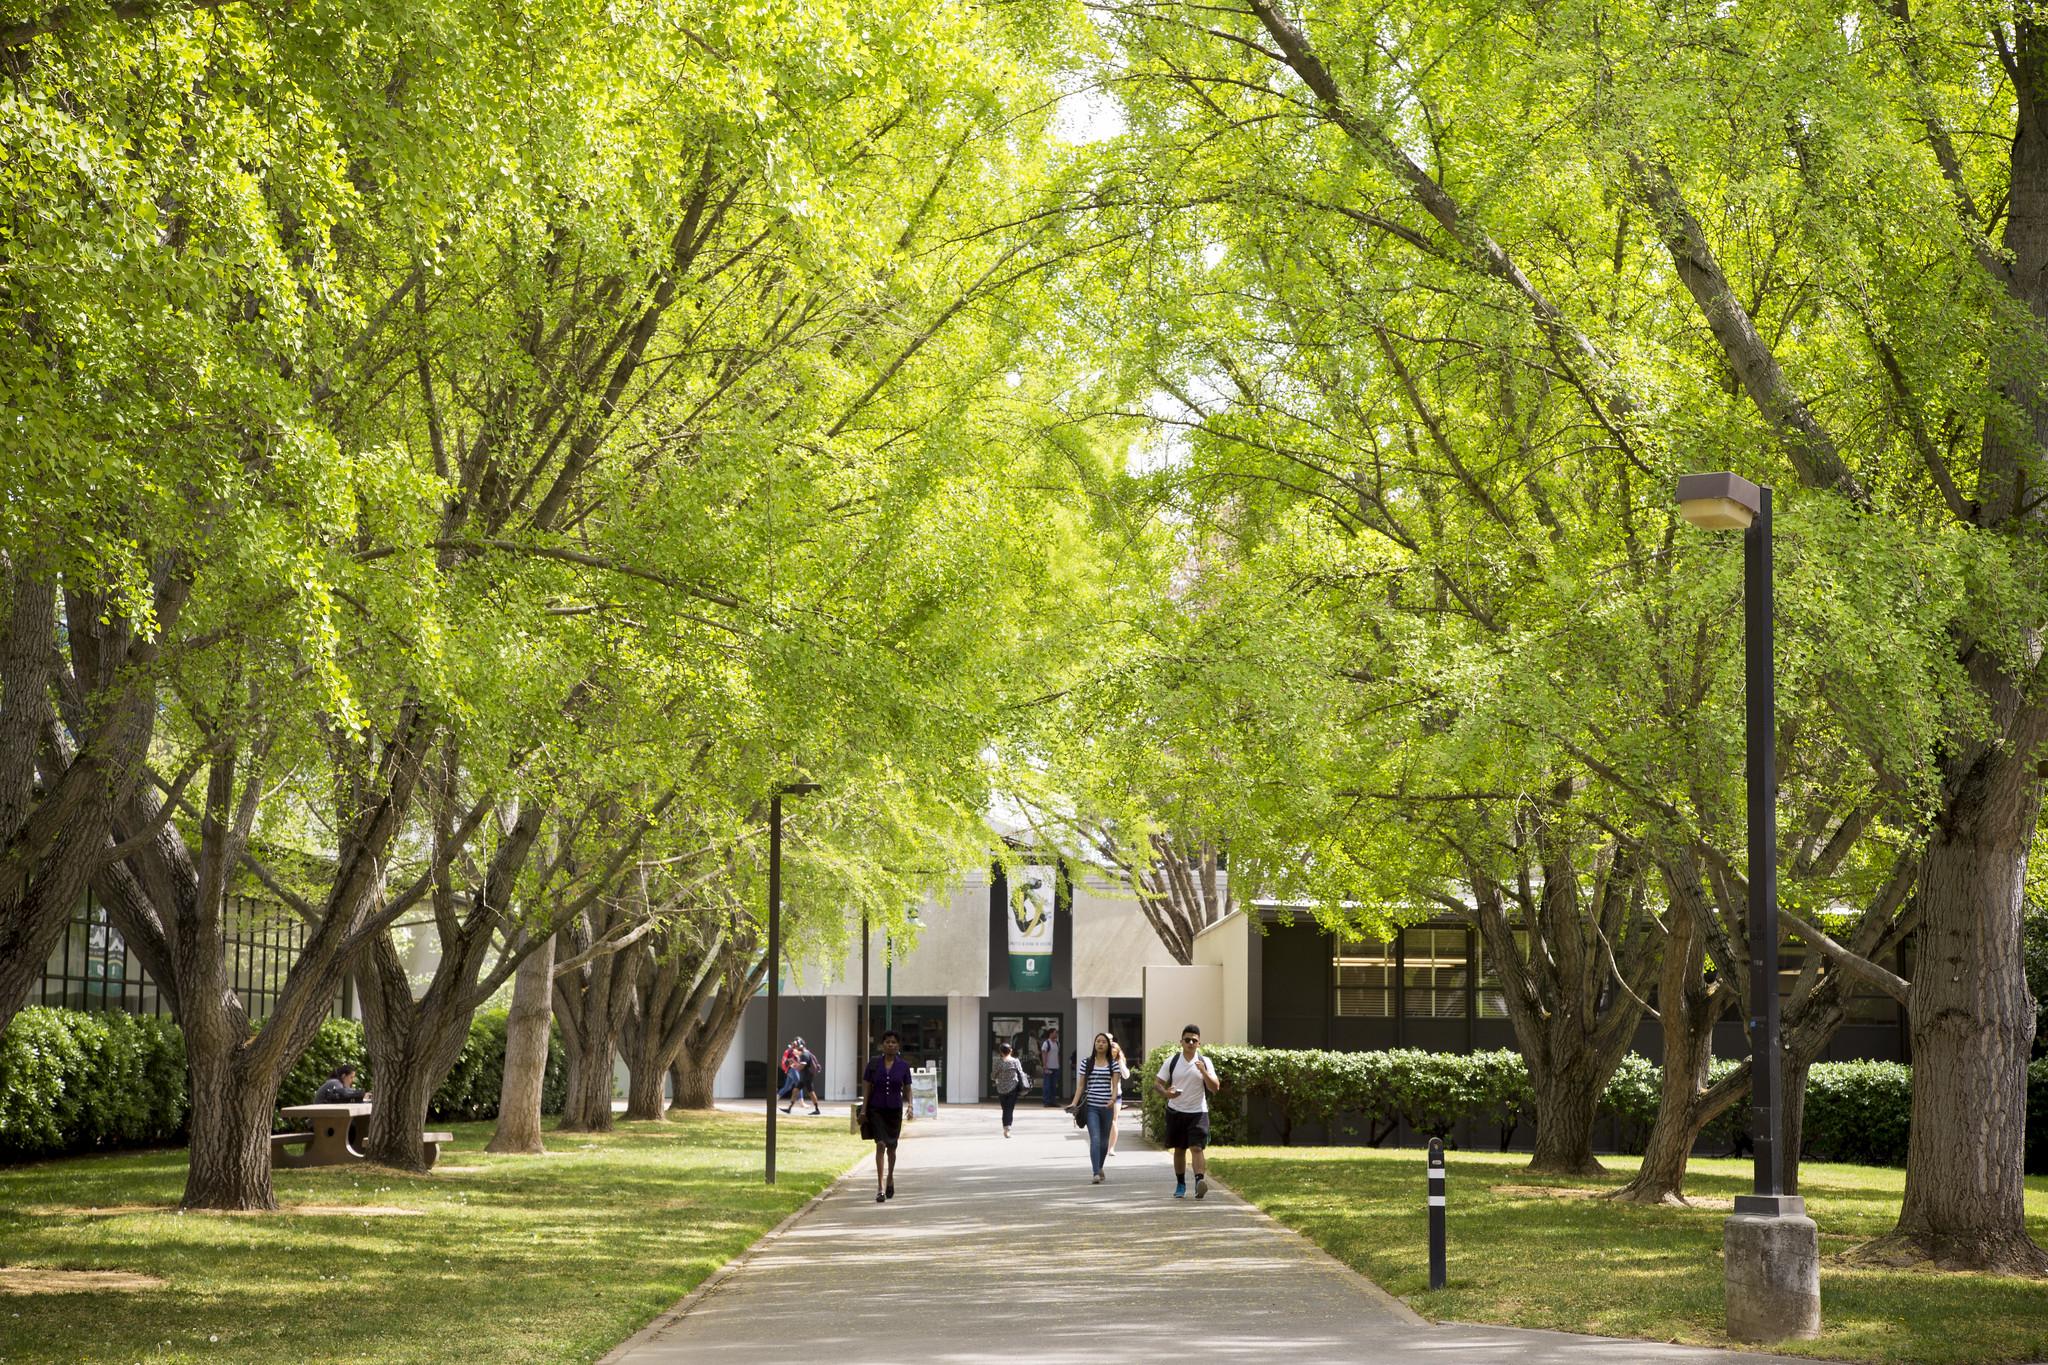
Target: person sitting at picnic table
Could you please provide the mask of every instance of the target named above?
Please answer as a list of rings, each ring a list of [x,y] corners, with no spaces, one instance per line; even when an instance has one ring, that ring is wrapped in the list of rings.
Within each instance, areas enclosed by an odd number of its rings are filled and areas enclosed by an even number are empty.
[[[355,1089],[351,1084],[357,1073],[357,1068],[351,1064],[345,1063],[334,1068],[327,1079],[321,1084],[311,1102],[317,1104],[366,1103],[371,1098],[370,1091]]]

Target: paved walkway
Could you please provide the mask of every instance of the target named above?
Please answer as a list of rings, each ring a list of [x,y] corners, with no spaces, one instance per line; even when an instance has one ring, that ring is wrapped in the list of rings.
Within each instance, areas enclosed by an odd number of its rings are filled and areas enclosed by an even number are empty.
[[[947,1108],[938,1122],[910,1125],[902,1143],[896,1200],[874,1204],[872,1164],[865,1163],[781,1233],[608,1358],[633,1365],[719,1365],[790,1360],[835,1365],[911,1360],[939,1365],[974,1362],[1092,1365],[1131,1361],[1244,1362],[1286,1360],[1292,1365],[1614,1362],[1731,1365],[1779,1358],[1489,1327],[1430,1326],[1398,1301],[1229,1194],[1213,1188],[1205,1201],[1171,1199],[1171,1158],[1139,1140],[1132,1112],[1103,1186],[1090,1184],[1084,1135],[1062,1111],[1020,1107],[1015,1138],[1003,1140],[994,1108]]]

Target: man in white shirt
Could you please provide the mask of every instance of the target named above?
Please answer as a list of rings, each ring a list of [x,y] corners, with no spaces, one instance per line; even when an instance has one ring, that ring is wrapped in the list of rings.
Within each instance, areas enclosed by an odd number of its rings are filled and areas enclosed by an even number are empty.
[[[1209,1095],[1220,1089],[1220,1081],[1211,1062],[1200,1052],[1201,1035],[1198,1026],[1191,1024],[1182,1029],[1181,1050],[1164,1060],[1154,1080],[1155,1089],[1166,1097],[1167,1144],[1173,1149],[1176,1179],[1175,1198],[1185,1198],[1188,1151],[1192,1148],[1197,1200],[1206,1197],[1206,1146],[1209,1136]]]
[[[1057,1026],[1048,1025],[1042,1033],[1039,1048],[1042,1073],[1043,1107],[1054,1107],[1059,1103],[1061,1062]]]

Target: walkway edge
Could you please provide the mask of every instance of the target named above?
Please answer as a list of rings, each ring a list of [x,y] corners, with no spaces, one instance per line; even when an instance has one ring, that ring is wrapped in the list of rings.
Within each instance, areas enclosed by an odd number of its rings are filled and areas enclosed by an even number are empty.
[[[1311,1254],[1312,1259],[1319,1259],[1353,1282],[1360,1290],[1412,1327],[1434,1327],[1438,1325],[1417,1312],[1405,1302],[1333,1255],[1305,1235],[1283,1223],[1220,1179],[1211,1171],[1207,1176],[1208,1183],[1245,1207],[1254,1217],[1267,1223],[1284,1235],[1301,1243]]]
[[[637,1332],[598,1359],[595,1365],[617,1365],[630,1351],[648,1343],[693,1311],[698,1305],[759,1252],[812,1212],[848,1179],[872,1159],[872,1152],[865,1153],[800,1207],[793,1211],[727,1262],[707,1276],[699,1285]]]

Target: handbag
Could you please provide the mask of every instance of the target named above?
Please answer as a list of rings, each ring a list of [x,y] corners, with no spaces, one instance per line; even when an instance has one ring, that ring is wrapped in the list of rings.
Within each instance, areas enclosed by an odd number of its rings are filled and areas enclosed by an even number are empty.
[[[1086,1098],[1085,1082],[1092,1069],[1092,1064],[1084,1063],[1081,1069],[1082,1086],[1073,1111],[1076,1128],[1085,1128],[1087,1103]]]
[[[857,1106],[856,1122],[859,1135],[865,1140],[874,1141],[874,1129],[872,1117],[868,1107],[864,1104]]]

